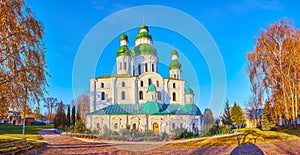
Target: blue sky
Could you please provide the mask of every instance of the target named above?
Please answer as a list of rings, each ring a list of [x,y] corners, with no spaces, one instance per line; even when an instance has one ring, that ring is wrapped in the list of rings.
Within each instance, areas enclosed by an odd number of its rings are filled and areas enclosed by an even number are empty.
[[[247,51],[253,50],[255,37],[259,34],[260,30],[277,21],[282,18],[287,17],[293,20],[296,27],[300,28],[300,15],[298,10],[299,2],[295,1],[236,0],[237,1],[195,1],[154,0],[150,2],[129,0],[125,1],[117,0],[113,1],[107,0],[85,0],[63,1],[53,0],[49,1],[45,0],[26,0],[27,4],[35,12],[36,16],[44,25],[45,31],[44,40],[46,48],[46,58],[51,78],[48,78],[49,88],[49,92],[48,96],[56,97],[66,103],[70,103],[73,98],[72,87],[72,74],[74,61],[78,48],[85,37],[93,28],[98,23],[105,18],[119,11],[132,7],[143,5],[160,5],[174,8],[182,11],[193,17],[201,23],[210,34],[218,46],[225,65],[226,73],[226,93],[225,98],[229,99],[230,103],[236,102],[242,105],[245,103],[250,95],[250,84],[245,69],[247,65],[246,56]],[[209,106],[211,86],[211,79],[207,65],[201,54],[193,54],[192,51],[197,50],[191,43],[181,36],[173,32],[160,28],[150,27],[150,32],[155,42],[162,42],[172,46],[175,45],[180,51],[182,55],[180,57],[183,62],[185,57],[190,60],[196,71],[198,79],[196,83],[190,82],[191,87],[195,89],[197,96],[196,102],[202,111]],[[104,74],[111,74],[115,59],[115,52],[119,46],[117,36],[104,51],[99,61],[96,72],[96,76]],[[133,29],[127,32],[131,41],[129,46],[133,46],[133,40],[140,25],[136,25],[136,29]],[[161,64],[159,70],[164,76],[168,76],[166,65]],[[81,91],[88,91],[88,80],[87,78]],[[147,19],[143,19],[132,17],[129,20],[134,20],[147,23]],[[188,24],[183,21],[179,21],[173,24]],[[189,79],[191,77],[184,77],[186,70],[183,70],[183,78]],[[220,103],[221,108],[224,103]],[[182,64],[184,65],[189,66],[189,64]]]

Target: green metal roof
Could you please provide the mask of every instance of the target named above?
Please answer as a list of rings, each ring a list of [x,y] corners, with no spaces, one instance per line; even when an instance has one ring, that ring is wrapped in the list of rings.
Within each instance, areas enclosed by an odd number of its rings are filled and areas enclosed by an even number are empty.
[[[178,52],[175,48],[172,52],[172,55],[177,55],[178,57]]]
[[[194,104],[185,104],[181,109],[183,113],[187,113],[194,114],[201,113],[200,109]]]
[[[126,45],[124,45],[120,46],[120,47],[117,51],[117,57],[120,56],[125,56],[123,55],[130,56],[131,55],[131,51],[130,50]]]
[[[153,55],[157,56],[157,53],[155,48],[148,44],[144,44],[146,43],[142,44],[141,44],[133,48],[132,51],[131,55],[134,56],[143,54],[144,55]]]
[[[169,69],[181,69],[181,64],[176,60],[172,60],[170,64],[169,65]]]
[[[120,41],[123,40],[129,41],[128,40],[128,36],[126,34],[122,34],[120,37]]]
[[[150,38],[148,39],[152,40],[152,36],[147,32],[140,32],[136,37],[136,39],[143,38]]]
[[[152,91],[156,91],[156,87],[155,86],[152,82],[148,87],[147,92]]]
[[[148,32],[149,30],[148,26],[147,26],[143,24],[143,25],[140,26],[140,31],[142,29],[146,29]]]
[[[113,74],[111,75],[105,75],[96,77],[96,79],[111,78],[111,77],[122,78],[127,78],[136,77],[129,74]]]
[[[142,112],[146,114],[158,114],[160,111],[159,103],[155,101],[147,101],[142,108]]]
[[[194,94],[192,89],[188,86],[185,90],[185,94]]]
[[[165,114],[174,115],[178,114],[183,115],[202,115],[200,109],[194,104],[188,104],[184,105],[180,104],[160,104],[157,102],[153,101],[149,101],[144,104],[116,104],[110,105],[106,107],[93,112],[87,115],[133,115],[142,114],[163,115],[167,115]]]

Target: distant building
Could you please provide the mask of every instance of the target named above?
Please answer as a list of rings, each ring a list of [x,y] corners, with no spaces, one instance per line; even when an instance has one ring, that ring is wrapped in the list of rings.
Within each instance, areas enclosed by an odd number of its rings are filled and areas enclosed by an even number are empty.
[[[9,111],[9,113],[8,117],[9,121],[8,123],[12,125],[23,125],[23,123],[24,119],[22,119],[20,113],[15,111]],[[30,125],[36,120],[31,116],[27,117],[26,117],[25,121],[25,125]]]
[[[249,108],[246,112],[246,127],[249,128],[261,127],[262,111],[264,110],[260,109],[256,109],[252,108],[252,109],[249,110]]]
[[[152,37],[147,26],[142,25],[135,39],[135,46],[132,50],[127,47],[128,40],[128,36],[124,34],[120,36],[120,46],[116,54],[117,74],[113,75],[106,75],[90,79],[90,112],[87,116],[86,126],[92,130],[102,130],[105,128],[116,131],[127,128],[132,130],[143,131],[151,130],[158,134],[164,132],[169,134],[178,128],[184,128],[190,131],[198,132],[203,130],[203,124],[201,111],[194,103],[194,92],[189,86],[185,87],[185,82],[182,78],[181,64],[178,60],[179,54],[175,49],[170,53],[171,59],[169,66],[169,77],[163,78],[158,72],[158,64],[159,60],[156,49],[152,45]]]

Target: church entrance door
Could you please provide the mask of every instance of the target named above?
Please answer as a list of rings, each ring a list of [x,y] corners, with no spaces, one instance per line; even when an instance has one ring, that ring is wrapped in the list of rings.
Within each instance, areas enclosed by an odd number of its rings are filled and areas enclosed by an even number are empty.
[[[153,131],[155,135],[158,135],[159,133],[159,127],[158,123],[154,123],[153,126]]]

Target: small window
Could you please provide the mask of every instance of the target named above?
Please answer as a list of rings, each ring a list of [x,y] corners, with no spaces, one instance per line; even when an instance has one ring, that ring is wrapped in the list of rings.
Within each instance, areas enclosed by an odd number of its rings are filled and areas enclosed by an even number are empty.
[[[103,88],[104,88],[104,83],[101,83],[100,87]]]
[[[121,99],[124,100],[125,100],[125,94],[124,90],[121,94]]]
[[[149,64],[145,63],[145,72],[148,72],[148,65]]]
[[[173,92],[172,97],[173,97],[173,101],[176,101],[176,94],[177,93]]]
[[[143,91],[140,91],[139,94],[139,99],[142,100],[143,100]]]
[[[176,126],[175,127],[175,123],[172,123],[172,129],[174,130]]]
[[[105,92],[101,92],[101,100],[105,100]]]
[[[114,129],[118,129],[118,123],[115,123],[114,125]]]
[[[176,74],[174,74],[174,78],[176,78]]]
[[[141,65],[139,63],[138,68],[138,75],[142,74],[141,73]]]
[[[127,68],[127,64],[128,63],[124,62],[124,70],[128,69]]]
[[[100,124],[98,122],[96,125],[97,129],[100,129]]]
[[[174,82],[173,84],[173,88],[176,88],[176,84]]]
[[[158,90],[157,95],[158,100],[161,100],[162,96],[161,98],[161,92],[159,91]]]
[[[159,87],[159,81],[156,81],[156,86]]]
[[[120,62],[119,65],[119,70],[122,70],[122,62]]]
[[[143,87],[143,81],[140,81],[140,86]]]
[[[122,82],[122,87],[125,87],[125,82]]]
[[[152,64],[152,72],[154,72],[154,64]]]
[[[149,77],[148,81],[148,85],[149,85],[153,82],[152,81]]]

